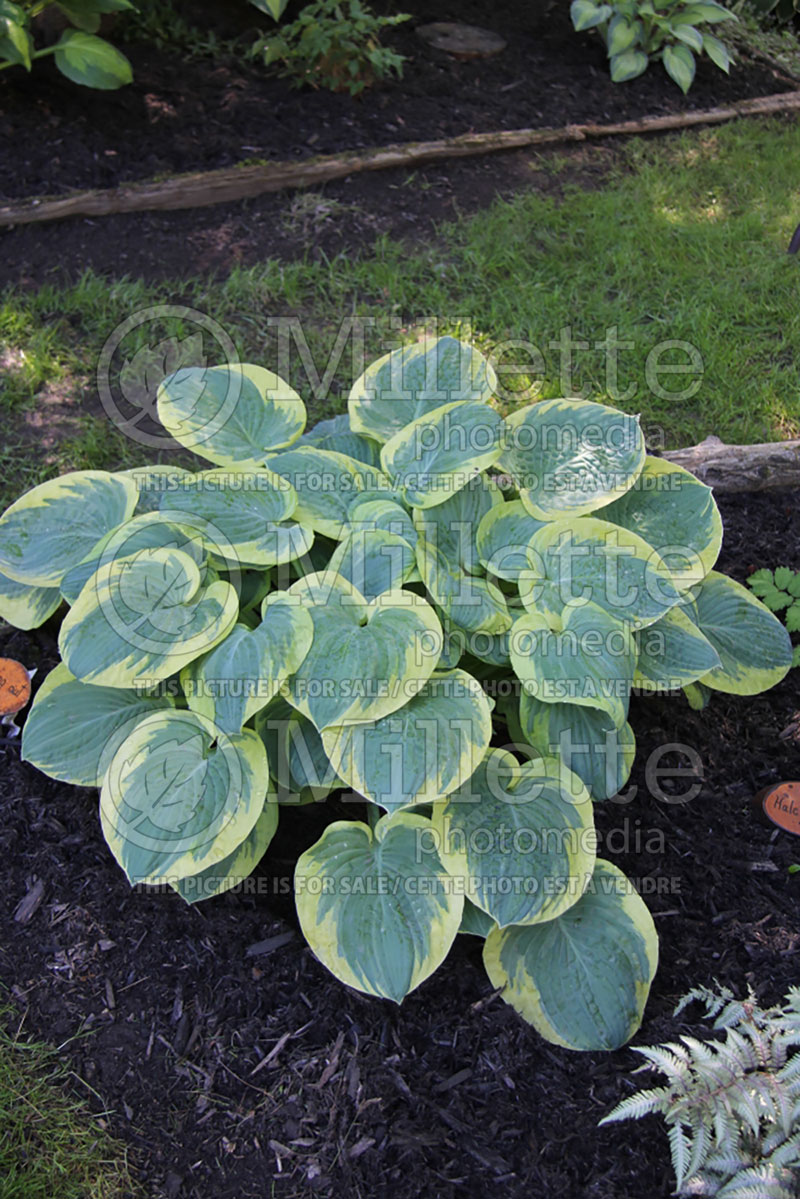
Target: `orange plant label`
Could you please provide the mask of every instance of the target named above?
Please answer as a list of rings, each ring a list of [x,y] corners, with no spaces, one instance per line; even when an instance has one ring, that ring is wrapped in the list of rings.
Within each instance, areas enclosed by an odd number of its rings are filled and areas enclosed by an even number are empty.
[[[31,693],[31,683],[27,669],[20,663],[12,659],[0,658],[0,717],[13,715],[22,709],[28,703]]]
[[[800,837],[800,781],[788,781],[771,787],[761,794],[760,798],[763,811],[770,821],[782,829]]]

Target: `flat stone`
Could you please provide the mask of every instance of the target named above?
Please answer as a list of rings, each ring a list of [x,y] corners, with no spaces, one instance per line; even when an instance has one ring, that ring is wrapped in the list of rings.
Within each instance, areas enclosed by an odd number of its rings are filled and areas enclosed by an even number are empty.
[[[416,34],[423,40],[436,49],[444,51],[456,58],[464,60],[495,55],[503,50],[507,43],[503,38],[489,30],[470,25],[452,22],[436,22],[417,27]]]

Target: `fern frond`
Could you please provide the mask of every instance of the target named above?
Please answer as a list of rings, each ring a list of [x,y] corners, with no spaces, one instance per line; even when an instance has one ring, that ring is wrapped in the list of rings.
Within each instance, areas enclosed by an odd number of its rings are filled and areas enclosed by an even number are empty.
[[[726,1003],[734,999],[733,993],[729,989],[722,987],[716,993],[705,987],[701,986],[691,990],[680,999],[673,1012],[674,1017],[680,1015],[688,1005],[696,1001],[702,1003],[706,1009],[706,1016],[709,1018],[714,1016],[723,1009]]]
[[[709,1146],[709,1129],[706,1123],[702,1123],[694,1130],[694,1136],[691,1146],[690,1159],[685,1172],[690,1176],[697,1174],[707,1159]]]
[[[793,1107],[788,1089],[784,1087],[778,1075],[772,1074],[751,1076],[751,1082],[754,1088],[758,1089],[768,1113],[766,1118],[772,1122],[779,1125],[784,1136],[789,1136],[791,1131],[792,1115]]]
[[[762,1113],[761,1107],[751,1092],[741,1088],[736,1095],[736,1103],[737,1113],[747,1124],[754,1136],[758,1136],[760,1128]]]
[[[724,1179],[729,1178],[751,1165],[750,1161],[739,1153],[732,1150],[726,1150],[709,1155],[704,1165],[703,1174],[712,1173],[720,1175]]]
[[[683,997],[675,1008],[677,1015],[692,1001],[700,1001],[720,1038],[703,1039],[681,1034],[680,1041],[636,1049],[647,1061],[641,1069],[657,1070],[668,1078],[665,1086],[637,1093],[624,1100],[601,1123],[659,1112],[665,1120],[677,1186],[680,1194],[717,1196],[721,1199],[800,1199],[800,1148],[800,986],[789,991],[782,1005],[762,1009],[750,991],[746,1000],[736,1000],[730,991],[720,988],[716,994],[700,986]]]
[[[641,1091],[623,1100],[607,1115],[599,1121],[599,1126],[626,1119],[636,1119],[662,1109],[670,1097],[664,1088]]]
[[[793,1013],[800,1018],[800,986],[794,986],[789,988],[786,998],[786,1009],[787,1013]]]
[[[757,1068],[758,1058],[750,1038],[746,1035],[740,1034],[736,1028],[732,1027],[726,1030],[726,1041],[721,1048],[733,1053],[741,1068],[747,1070]]]
[[[793,1191],[787,1188],[791,1187],[792,1177],[789,1171],[778,1171],[770,1166],[760,1165],[740,1172],[717,1192],[717,1199],[794,1199]]]
[[[685,1079],[688,1072],[686,1066],[674,1053],[670,1044],[663,1047],[635,1047],[635,1051],[645,1057],[663,1073],[669,1078],[680,1080]]]
[[[736,1144],[738,1139],[738,1130],[736,1122],[731,1112],[720,1106],[714,1111],[713,1118],[716,1144],[720,1146],[732,1144]]]
[[[680,1039],[691,1053],[694,1066],[704,1062],[710,1061],[715,1055],[716,1043],[704,1043],[693,1037],[683,1035]]]
[[[682,1125],[677,1123],[668,1128],[668,1136],[670,1147],[673,1170],[676,1177],[676,1184],[680,1188],[685,1180],[687,1168],[690,1158],[690,1150],[688,1138]]]
[[[783,1167],[800,1167],[800,1130],[792,1136],[773,1147],[765,1145],[771,1163]]]

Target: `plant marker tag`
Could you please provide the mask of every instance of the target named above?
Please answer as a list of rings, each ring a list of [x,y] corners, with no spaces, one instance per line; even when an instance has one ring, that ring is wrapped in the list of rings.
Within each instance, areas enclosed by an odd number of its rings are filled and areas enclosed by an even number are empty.
[[[796,836],[800,836],[800,781],[788,781],[763,789],[753,799],[768,820],[779,828]]]
[[[19,729],[13,722],[13,718],[29,702],[31,695],[31,679],[34,672],[30,672],[17,660],[0,658],[0,724],[10,726],[9,737],[18,736]]]

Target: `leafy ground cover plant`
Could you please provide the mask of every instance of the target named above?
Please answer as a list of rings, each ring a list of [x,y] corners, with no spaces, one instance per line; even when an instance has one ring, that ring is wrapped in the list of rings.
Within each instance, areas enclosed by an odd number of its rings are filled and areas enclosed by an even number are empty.
[[[743,4],[754,16],[759,22],[765,25],[769,23],[786,25],[794,21],[800,11],[800,2],[796,0],[743,0]]]
[[[748,584],[756,595],[760,597],[766,606],[775,613],[784,612],[783,619],[789,633],[800,633],[800,572],[796,572],[787,567],[779,567],[772,571],[765,568],[757,571],[748,578]],[[793,655],[793,666],[800,666],[800,646],[796,646]]]
[[[132,81],[132,72],[127,58],[104,38],[96,36],[103,15],[133,9],[130,0],[61,0],[56,5],[49,0],[0,0],[0,70],[19,65],[30,71],[35,60],[52,55],[58,69],[73,82],[99,90],[114,90]],[[56,44],[36,49],[32,29],[33,21],[48,9],[54,9],[67,18],[73,27],[64,31]]]
[[[132,1199],[144,1193],[130,1176],[124,1146],[110,1136],[98,1120],[107,1114],[93,1112],[82,1097],[76,1097],[63,1046],[57,1047],[30,1040],[22,1034],[19,1015],[6,1005],[4,994],[0,999],[0,1199]]]
[[[381,34],[386,28],[409,19],[409,15],[379,16],[359,0],[313,0],[303,8],[295,21],[280,28],[278,32],[257,40],[251,50],[252,56],[262,58],[267,65],[280,64],[281,71],[297,86],[304,84],[357,94],[373,83],[392,74],[402,75],[403,56],[379,43]],[[277,18],[283,9],[270,0],[255,5]]]
[[[185,11],[176,0],[138,0],[136,8],[131,8],[125,15],[120,27],[120,40],[127,42],[145,42],[184,58],[206,57],[216,59],[241,55],[243,49],[236,39],[222,39],[206,23],[199,23],[187,18]]]
[[[262,12],[270,16],[276,21],[280,19],[288,4],[288,0],[249,0],[249,3]]]
[[[611,77],[614,82],[625,82],[642,74],[652,61],[660,60],[669,75],[685,94],[692,85],[696,70],[696,55],[706,54],[717,67],[728,74],[732,60],[728,49],[720,39],[704,30],[703,26],[737,19],[735,15],[714,0],[612,0],[611,4],[592,0],[572,0],[571,15],[575,31],[597,29],[607,47]]]
[[[714,1018],[713,1028],[724,1033],[723,1041],[701,1041],[689,1036],[655,1047],[633,1047],[649,1062],[640,1069],[658,1070],[668,1078],[665,1086],[637,1092],[618,1105],[600,1124],[661,1113],[667,1124],[677,1191],[680,1195],[725,1196],[729,1199],[795,1199],[800,1165],[800,995],[800,988],[791,988],[783,1004],[762,1010],[752,995],[739,1002],[726,987],[716,992],[700,987],[683,996],[675,1010],[675,1016],[696,999],[705,1005],[707,1017]]]
[[[460,930],[483,937],[486,969],[507,1000],[549,1040],[576,1049],[617,1048],[638,1028],[658,959],[654,921],[629,880],[599,855],[592,806],[613,796],[628,779],[636,747],[627,712],[631,691],[702,687],[749,696],[778,682],[789,669],[792,648],[784,626],[749,590],[714,570],[723,528],[711,491],[686,471],[647,454],[638,419],[587,399],[549,399],[501,417],[492,403],[498,382],[491,364],[472,347],[445,336],[393,351],[369,366],[350,391],[347,413],[307,430],[304,401],[274,373],[254,365],[179,369],[159,389],[158,414],[169,433],[212,465],[196,474],[166,466],[71,473],[32,488],[0,517],[0,616],[20,628],[34,628],[67,605],[58,637],[62,661],[42,682],[23,729],[23,756],[53,778],[100,790],[100,820],[110,849],[133,884],[170,885],[190,904],[242,884],[267,850],[283,805],[329,800],[337,818],[297,861],[294,883],[299,922],[315,954],[338,978],[369,995],[400,1001],[439,966]]]

